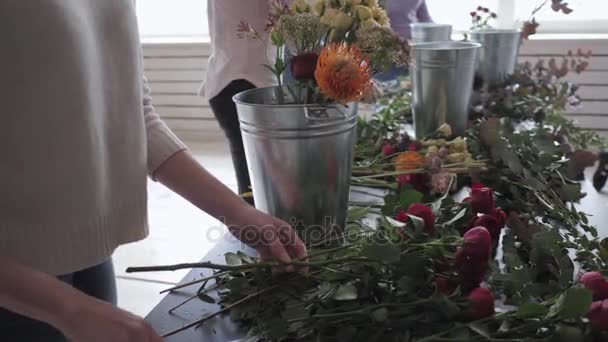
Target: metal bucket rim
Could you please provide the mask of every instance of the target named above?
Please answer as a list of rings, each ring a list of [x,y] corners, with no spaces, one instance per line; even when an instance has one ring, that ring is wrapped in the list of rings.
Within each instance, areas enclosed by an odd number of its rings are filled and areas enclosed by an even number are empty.
[[[410,26],[412,28],[430,28],[428,27],[437,28],[451,28],[454,26],[450,24],[426,23],[411,23]]]
[[[233,100],[236,104],[248,106],[252,107],[265,108],[299,108],[301,109],[314,107],[317,108],[331,108],[340,107],[349,109],[357,103],[355,102],[351,102],[345,105],[338,103],[334,103],[325,105],[321,104],[298,104],[294,103],[280,104],[269,104],[255,103],[249,102],[242,100],[243,97],[255,92],[270,91],[279,87],[275,86],[272,86],[270,87],[264,87],[256,88],[244,91],[233,96]]]
[[[481,43],[474,42],[442,41],[437,42],[427,42],[415,43],[411,44],[412,50],[429,51],[442,51],[465,50],[478,49],[482,47]]]
[[[522,29],[480,29],[478,30],[473,30],[469,32],[472,34],[515,34],[520,35],[522,31],[520,30]]]

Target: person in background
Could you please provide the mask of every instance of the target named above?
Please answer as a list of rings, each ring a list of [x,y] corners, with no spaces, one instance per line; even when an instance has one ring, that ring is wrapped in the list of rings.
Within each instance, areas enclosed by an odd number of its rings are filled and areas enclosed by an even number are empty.
[[[142,319],[116,307],[116,286],[111,257],[116,247],[146,238],[148,232],[147,209],[147,174],[211,215],[224,221],[232,233],[257,249],[262,258],[285,262],[306,256],[305,246],[286,223],[256,210],[207,172],[193,157],[186,147],[166,126],[155,111],[144,75],[141,49],[133,0],[52,0],[38,1],[4,0],[0,2],[0,30],[3,34],[0,62],[0,99],[2,104],[0,136],[0,340],[22,342],[158,342],[163,340]],[[219,50],[215,58],[227,60],[220,72],[258,84],[265,78],[247,74],[244,68],[233,70],[229,63],[255,56],[257,49],[243,51],[241,57],[221,55],[241,50]],[[242,0],[219,0],[223,3],[245,7]],[[262,67],[241,62],[254,72]],[[225,39],[236,30],[225,28]],[[226,18],[216,12],[220,21]]]
[[[421,22],[432,22],[432,20],[425,0],[384,0],[383,4],[387,11],[390,19],[392,29],[401,36],[402,39],[409,40],[412,38],[410,24]],[[381,82],[386,82],[393,81],[407,74],[407,69],[396,67],[396,66],[387,71],[379,74],[374,78]]]
[[[208,0],[208,20],[212,54],[209,59],[205,80],[199,93],[208,100],[211,108],[228,141],[237,180],[239,193],[243,194],[251,191],[251,185],[236,107],[233,98],[238,93],[258,87],[263,87],[276,85],[276,80],[273,74],[262,65],[269,63],[269,57],[266,52],[274,49],[265,49],[263,41],[248,39],[241,39],[237,37],[237,29],[241,21],[246,19],[250,25],[258,31],[263,32],[269,12],[269,0]]]

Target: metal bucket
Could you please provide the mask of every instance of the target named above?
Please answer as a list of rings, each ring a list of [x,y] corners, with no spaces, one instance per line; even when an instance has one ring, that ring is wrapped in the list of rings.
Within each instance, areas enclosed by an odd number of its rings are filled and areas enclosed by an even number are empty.
[[[425,23],[412,23],[410,25],[412,37],[412,43],[434,42],[443,41],[450,41],[452,34],[452,25],[445,24]]]
[[[289,104],[279,105],[277,99],[278,87],[269,87],[250,90],[237,94],[234,98],[237,108],[255,203],[258,209],[289,222],[309,241],[317,241],[332,229],[342,229],[346,223],[350,186],[350,182],[356,137],[357,113],[357,103],[351,103],[347,106],[337,105],[326,106]],[[291,103],[290,95],[284,90],[285,103]]]
[[[433,133],[444,123],[448,123],[456,135],[464,135],[467,127],[470,100],[472,95],[476,57],[481,44],[466,42],[437,42],[435,43],[421,43],[412,45],[412,64],[411,68],[413,88],[413,97],[412,106],[416,138],[422,138]]]
[[[477,68],[477,72],[487,85],[492,86],[502,83],[506,78],[514,73],[517,62],[521,40],[521,32],[518,30],[502,30],[492,29],[490,30],[479,30],[470,32],[471,41],[480,43],[482,46],[478,57]]]

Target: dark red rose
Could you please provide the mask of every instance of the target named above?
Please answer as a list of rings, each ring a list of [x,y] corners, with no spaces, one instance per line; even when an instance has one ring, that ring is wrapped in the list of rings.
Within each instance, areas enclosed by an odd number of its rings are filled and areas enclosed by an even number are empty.
[[[295,79],[300,81],[311,80],[315,79],[315,72],[318,60],[318,55],[315,53],[307,53],[302,55],[294,56],[291,61],[291,71]]]
[[[408,150],[411,151],[419,151],[421,148],[422,147],[420,143],[416,142],[413,142],[408,145]]]
[[[439,292],[445,295],[449,295],[453,294],[457,287],[455,283],[455,282],[448,278],[443,276],[437,276],[434,281],[436,287]]]
[[[587,315],[587,317],[590,321],[593,328],[597,330],[604,331],[608,331],[608,300],[601,301],[596,301],[592,303],[591,308]]]
[[[493,18],[497,18],[498,17],[496,13],[491,13],[491,17]]]
[[[433,234],[435,230],[435,216],[431,208],[423,204],[415,203],[410,205],[407,211],[408,214],[414,216],[421,218],[424,222],[424,232],[428,234]]]
[[[474,218],[470,226],[473,227],[482,227],[486,228],[489,232],[491,236],[493,241],[497,241],[499,240],[502,227],[500,225],[498,220],[493,216],[488,214],[484,214],[484,215]]]
[[[469,299],[470,305],[468,312],[471,319],[476,320],[485,318],[493,315],[495,310],[494,297],[491,291],[485,288],[477,288],[470,292],[468,299]]]
[[[488,13],[489,13],[490,9],[489,11],[489,8],[483,8],[483,12]]]
[[[466,232],[463,237],[464,238],[463,247],[462,247],[465,254],[476,259],[480,262],[484,262],[487,263],[491,255],[492,247],[492,238],[488,230],[484,227],[474,227]]]
[[[472,198],[471,202],[473,210],[478,213],[488,214],[491,213],[495,206],[494,194],[492,188],[480,188],[472,189],[471,194],[471,198]]]
[[[586,288],[592,292],[594,301],[608,299],[608,282],[602,274],[598,272],[587,272],[581,276],[580,281]]]
[[[396,153],[396,149],[393,145],[387,144],[382,147],[382,152],[385,156],[389,156],[394,154]]]
[[[490,214],[490,215],[494,216],[498,222],[498,225],[500,229],[504,228],[506,224],[507,215],[503,210],[499,208],[494,208]]]
[[[472,189],[477,189],[486,188],[486,186],[482,183],[474,183],[469,187]]]
[[[483,11],[484,7],[482,6],[478,6],[477,11]]]
[[[403,175],[399,175],[397,178],[397,182],[402,185],[410,185],[416,190],[423,193],[427,191],[428,187],[428,176],[424,174],[407,174]]]
[[[407,212],[402,210],[400,210],[395,216],[395,220],[396,220],[400,222],[407,223],[409,222],[409,217]]]
[[[470,11],[470,16],[473,17],[474,17],[478,14],[477,13],[476,11],[472,11],[471,13]]]

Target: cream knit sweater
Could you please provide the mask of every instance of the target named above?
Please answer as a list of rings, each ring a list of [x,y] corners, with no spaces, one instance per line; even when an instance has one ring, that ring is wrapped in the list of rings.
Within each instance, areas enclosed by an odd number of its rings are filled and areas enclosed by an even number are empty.
[[[147,234],[146,174],[151,174],[166,160],[185,147],[169,130],[155,112],[142,71],[142,60],[133,0],[1,0],[0,5],[0,254],[10,256],[32,267],[53,274],[65,274],[97,264],[108,258],[117,246],[144,238]]]

